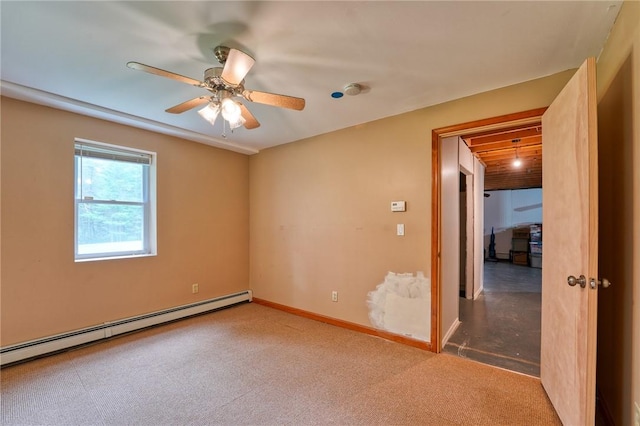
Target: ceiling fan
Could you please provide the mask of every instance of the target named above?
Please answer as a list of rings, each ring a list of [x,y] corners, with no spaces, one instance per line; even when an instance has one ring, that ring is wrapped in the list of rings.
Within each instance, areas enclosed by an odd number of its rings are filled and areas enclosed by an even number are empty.
[[[132,69],[143,71],[209,90],[212,94],[195,98],[166,109],[168,113],[179,114],[199,106],[208,104],[197,112],[213,125],[218,115],[221,114],[232,130],[243,125],[247,129],[258,128],[260,124],[244,104],[235,99],[240,98],[248,101],[296,110],[303,110],[305,106],[305,100],[301,98],[245,89],[244,84],[244,78],[255,63],[254,59],[242,51],[224,46],[216,46],[213,52],[222,66],[210,68],[204,71],[204,82],[137,62],[128,62],[127,66]]]

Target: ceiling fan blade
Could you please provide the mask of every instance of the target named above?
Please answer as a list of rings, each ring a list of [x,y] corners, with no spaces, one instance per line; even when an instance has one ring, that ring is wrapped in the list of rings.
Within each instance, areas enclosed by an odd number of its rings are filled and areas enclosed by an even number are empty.
[[[203,104],[210,102],[210,97],[204,96],[203,96],[189,100],[177,105],[170,108],[165,111],[173,114],[179,114],[196,107]]]
[[[240,104],[241,111],[241,115],[245,120],[244,127],[247,129],[252,129],[256,128],[260,126],[260,124],[246,107],[246,106],[241,103]]]
[[[305,99],[283,95],[275,94],[264,92],[248,90],[244,90],[243,95],[249,101],[280,107],[298,110],[303,110],[305,106]]]
[[[229,51],[221,76],[226,82],[234,86],[240,84],[254,64],[255,60],[247,54],[239,50],[231,48]]]
[[[164,70],[137,62],[128,62],[127,67],[137,70],[143,71],[160,76],[168,78],[175,80],[198,87],[204,87],[206,86],[203,82],[178,74]]]

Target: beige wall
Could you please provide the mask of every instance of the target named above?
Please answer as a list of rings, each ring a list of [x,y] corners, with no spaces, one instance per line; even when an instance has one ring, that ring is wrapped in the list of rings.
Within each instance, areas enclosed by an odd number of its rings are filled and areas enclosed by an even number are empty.
[[[598,327],[598,367],[597,380],[599,388],[616,424],[633,425],[633,400],[640,404],[640,116],[640,1],[627,1],[623,5],[612,32],[598,61],[598,100],[600,203],[600,239],[599,263],[600,275],[611,280],[613,286],[599,292]]]
[[[2,197],[1,230],[1,316],[2,346],[232,293],[249,289],[248,269],[248,201],[249,163],[247,156],[179,139],[2,97],[1,193]],[[157,192],[158,254],[154,257],[74,263],[74,137],[150,150],[158,153]],[[191,294],[191,283],[199,283],[199,294]]]
[[[251,285],[255,297],[351,322],[368,326],[367,293],[380,284],[387,272],[430,272],[431,218],[431,129],[459,123],[547,106],[574,72],[566,71],[549,77],[469,97],[262,151],[250,158],[250,179]],[[407,213],[391,213],[389,203],[394,200],[407,200]],[[396,223],[405,223],[406,234],[403,238],[395,235]],[[331,302],[331,290],[339,291],[339,303]]]

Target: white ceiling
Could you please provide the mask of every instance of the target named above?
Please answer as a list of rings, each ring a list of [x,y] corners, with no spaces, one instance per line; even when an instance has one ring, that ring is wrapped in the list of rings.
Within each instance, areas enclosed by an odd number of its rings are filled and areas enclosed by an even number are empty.
[[[586,57],[599,55],[621,5],[622,1],[499,1],[493,2],[379,1],[257,2],[227,1],[216,2],[146,1],[130,2],[0,1],[1,47],[0,75],[3,95],[28,100],[178,136],[248,154],[270,147],[544,76],[579,66]],[[262,126],[253,130],[237,129],[223,138],[220,118],[214,128],[202,119],[194,109],[179,115],[167,114],[164,109],[209,92],[180,82],[126,68],[127,61],[136,61],[201,80],[206,67],[219,66],[211,50],[219,44],[244,50],[257,60],[246,79],[245,88],[306,98],[306,109],[298,111],[245,102]],[[329,95],[354,81],[368,88],[359,95],[334,99]]]

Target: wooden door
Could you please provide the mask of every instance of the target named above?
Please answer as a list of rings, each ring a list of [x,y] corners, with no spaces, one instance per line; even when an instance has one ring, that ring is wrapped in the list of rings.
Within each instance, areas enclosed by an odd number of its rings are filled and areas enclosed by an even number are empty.
[[[597,279],[598,213],[597,130],[595,80],[596,63],[594,58],[589,58],[571,79],[544,114],[542,119],[543,159],[543,246],[541,336],[541,382],[564,425],[586,425],[594,423],[595,407],[597,288],[591,288],[590,279]],[[571,287],[568,283],[568,276],[586,276],[586,284],[584,288],[579,284]]]

